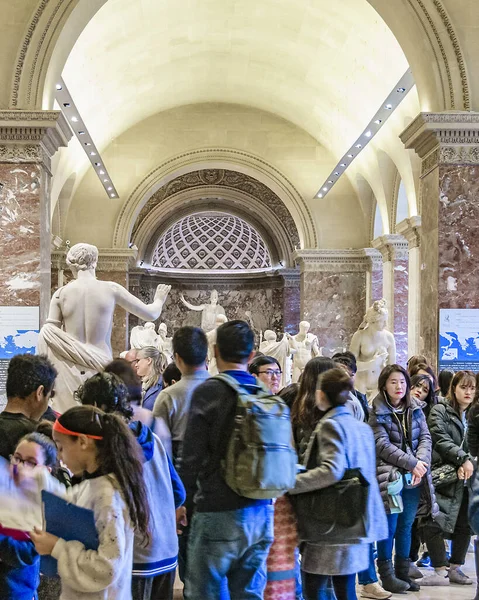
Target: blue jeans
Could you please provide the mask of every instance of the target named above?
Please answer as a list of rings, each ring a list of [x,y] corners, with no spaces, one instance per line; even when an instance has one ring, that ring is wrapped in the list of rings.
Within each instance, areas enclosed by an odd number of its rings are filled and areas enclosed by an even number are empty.
[[[369,563],[368,568],[364,571],[358,573],[358,583],[361,585],[366,585],[377,582],[378,578],[376,572],[374,556],[374,545],[370,543],[369,558]]]
[[[274,536],[273,524],[274,508],[272,504],[249,507],[232,511],[197,513],[193,516],[188,543],[188,556],[186,572],[184,596],[186,600],[218,600],[224,597],[224,580],[227,580],[231,600],[262,600],[267,579],[266,561]]]
[[[356,575],[332,576],[332,581],[334,589],[334,594],[330,587],[330,577],[326,575],[313,574],[302,571],[303,581],[303,593],[305,600],[330,600],[332,596],[340,600],[357,600],[356,590],[355,585]]]
[[[404,559],[409,559],[412,535],[412,527],[416,516],[422,489],[422,485],[414,488],[402,490],[403,512],[398,514],[387,514],[389,534],[388,539],[377,543],[378,555],[378,561],[392,560],[393,547],[395,541],[395,554],[397,558]]]

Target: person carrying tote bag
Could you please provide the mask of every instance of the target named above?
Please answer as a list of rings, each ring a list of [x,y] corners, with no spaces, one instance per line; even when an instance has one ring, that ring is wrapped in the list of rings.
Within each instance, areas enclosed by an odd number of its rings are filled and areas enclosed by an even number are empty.
[[[306,458],[311,457],[309,463],[312,469],[297,475],[296,486],[290,493],[291,497],[314,492],[320,497],[319,490],[334,487],[334,491],[328,490],[328,494],[336,497],[349,486],[351,480],[358,480],[367,490],[367,499],[362,520],[351,518],[352,532],[348,527],[347,519],[342,519],[340,510],[329,524],[323,521],[313,535],[307,521],[311,519],[299,509],[297,513],[302,556],[303,593],[305,600],[317,600],[325,597],[329,577],[332,576],[335,593],[338,600],[356,600],[355,579],[356,573],[365,570],[369,563],[369,544],[388,536],[387,521],[376,478],[376,464],[374,439],[369,426],[356,420],[345,405],[353,388],[352,381],[343,369],[335,368],[324,373],[318,379],[316,398],[318,409],[327,412],[315,430],[308,446]],[[301,503],[299,499],[292,498],[296,504]]]

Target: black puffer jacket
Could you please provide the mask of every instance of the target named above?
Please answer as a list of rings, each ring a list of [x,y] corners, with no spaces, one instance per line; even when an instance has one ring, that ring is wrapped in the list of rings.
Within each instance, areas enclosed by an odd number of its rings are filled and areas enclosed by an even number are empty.
[[[432,469],[436,468],[444,464],[451,464],[457,469],[471,457],[468,452],[467,439],[464,441],[465,429],[461,418],[447,400],[442,400],[432,408],[428,419],[428,423],[433,443]],[[458,480],[448,486],[441,487],[436,490],[436,496],[440,511],[439,515],[435,519],[445,532],[453,533],[464,494],[464,480]]]
[[[423,411],[423,403],[419,403],[415,398],[410,398],[406,410],[406,417],[408,440],[404,439],[403,431],[399,419],[385,399],[381,392],[373,401],[369,423],[373,429],[376,445],[377,469],[377,476],[382,498],[387,512],[389,512],[388,489],[391,473],[394,469],[398,469],[402,473],[411,472],[416,466],[419,459],[430,465],[431,461],[431,438]]]

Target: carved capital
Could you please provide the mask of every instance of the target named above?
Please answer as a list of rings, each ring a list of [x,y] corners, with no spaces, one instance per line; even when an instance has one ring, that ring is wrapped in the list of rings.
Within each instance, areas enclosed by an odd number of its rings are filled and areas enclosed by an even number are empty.
[[[299,287],[300,283],[300,274],[301,274],[299,269],[283,269],[279,272],[283,278],[284,282],[284,288],[292,288]]]
[[[387,262],[397,260],[403,260],[408,258],[408,250],[409,248],[408,243],[402,235],[394,234],[388,234],[378,237],[372,241],[372,246],[380,252],[383,258],[383,262]]]
[[[301,274],[308,272],[355,272],[360,271],[365,272],[370,270],[370,260],[363,249],[303,249],[295,252],[293,258],[300,267]]]
[[[63,114],[59,111],[34,111],[12,110],[0,110],[0,162],[19,163],[42,163],[50,172],[51,166],[50,159],[60,147],[67,146],[72,136],[72,132]]]
[[[405,219],[396,225],[396,231],[403,236],[408,241],[409,249],[420,247],[421,241],[421,216],[413,216],[413,217]]]

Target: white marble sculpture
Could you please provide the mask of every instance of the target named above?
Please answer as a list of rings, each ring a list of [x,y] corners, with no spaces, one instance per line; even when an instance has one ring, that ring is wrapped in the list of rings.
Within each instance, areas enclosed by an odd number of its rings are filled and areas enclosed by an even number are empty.
[[[149,346],[158,347],[160,336],[156,332],[154,322],[147,322],[143,325],[139,325],[132,328],[130,336],[130,348],[140,349]]]
[[[264,333],[264,339],[261,343],[259,349],[264,354],[276,358],[281,367],[282,373],[280,384],[280,389],[290,384],[292,380],[292,363],[291,356],[297,351],[295,339],[289,333],[284,333],[282,338],[278,343],[276,333],[272,330],[266,330]]]
[[[158,337],[157,346],[160,351],[167,357],[168,364],[173,362],[173,350],[172,337],[167,337],[167,324],[163,322],[159,325],[158,332]]]
[[[228,320],[226,315],[220,314],[216,316],[215,328],[206,334],[208,342],[208,352],[207,356],[208,362],[208,371],[211,376],[218,374],[218,370],[215,356],[214,351],[214,347],[216,343],[217,329],[220,325],[224,324]]]
[[[46,354],[59,372],[55,387],[54,409],[60,413],[75,405],[74,393],[85,380],[104,368],[112,359],[111,338],[114,311],[116,305],[146,321],[155,320],[160,316],[165,301],[171,287],[167,285],[158,285],[152,305],[146,305],[120,285],[114,282],[97,280],[95,271],[98,259],[98,249],[92,245],[81,243],[70,248],[66,259],[75,279],[57,290],[52,297],[48,319],[40,332],[37,352]]]
[[[210,304],[203,304],[195,306],[186,301],[182,293],[180,298],[184,305],[191,310],[202,312],[201,323],[201,328],[207,333],[215,328],[216,317],[220,314],[225,314],[223,307],[218,304],[218,293],[216,290],[212,290],[210,297]]]
[[[357,332],[353,335],[350,346],[350,351],[356,356],[358,369],[355,381],[356,388],[367,396],[371,403],[377,393],[378,376],[385,365],[396,363],[396,344],[393,334],[386,329],[388,313],[386,301],[383,299],[375,302],[367,311]]]
[[[319,346],[319,342],[317,336],[309,332],[310,327],[310,323],[306,321],[301,321],[299,325],[299,332],[293,337],[296,347],[296,352],[293,357],[293,371],[292,380],[294,383],[298,382],[301,375],[307,363],[310,359],[321,355],[321,351]]]

